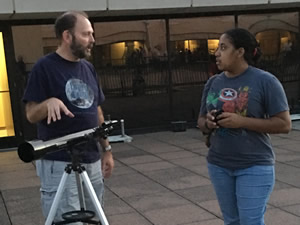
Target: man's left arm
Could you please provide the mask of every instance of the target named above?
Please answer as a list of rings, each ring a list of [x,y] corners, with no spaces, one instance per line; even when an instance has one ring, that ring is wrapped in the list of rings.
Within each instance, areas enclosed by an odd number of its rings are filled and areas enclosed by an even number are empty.
[[[107,137],[106,139],[100,138],[100,144],[103,150],[102,157],[101,156],[102,169],[102,173],[104,178],[108,178],[111,176],[113,168],[114,168],[114,161],[111,149],[111,147]],[[100,127],[104,122],[104,116],[102,110],[100,106],[98,106],[98,111],[99,123]]]

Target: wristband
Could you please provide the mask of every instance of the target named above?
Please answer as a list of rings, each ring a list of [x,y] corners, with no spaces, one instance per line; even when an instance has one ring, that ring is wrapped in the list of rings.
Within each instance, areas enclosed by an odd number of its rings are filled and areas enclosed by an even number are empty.
[[[105,152],[110,151],[111,153],[112,149],[111,145],[109,145],[103,148],[103,152]]]

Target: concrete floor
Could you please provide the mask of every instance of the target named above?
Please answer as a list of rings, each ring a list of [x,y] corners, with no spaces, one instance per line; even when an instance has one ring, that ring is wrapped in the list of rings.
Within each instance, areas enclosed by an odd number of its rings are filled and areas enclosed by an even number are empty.
[[[129,143],[113,143],[113,147],[116,166],[112,177],[106,181],[105,205],[104,210],[110,225],[223,225],[221,213],[207,171],[205,157],[208,151],[205,145],[200,131],[196,129],[189,129],[184,132],[175,132],[169,131],[137,135],[133,135],[133,141]],[[40,206],[39,183],[33,163],[23,163],[18,157],[16,151],[0,152],[0,225],[37,225],[44,224],[44,219],[42,215]],[[267,225],[300,225],[300,130],[295,129],[288,134],[272,135],[273,143],[276,155],[276,185],[269,201],[265,219]],[[293,122],[293,126],[299,128],[300,122]]]

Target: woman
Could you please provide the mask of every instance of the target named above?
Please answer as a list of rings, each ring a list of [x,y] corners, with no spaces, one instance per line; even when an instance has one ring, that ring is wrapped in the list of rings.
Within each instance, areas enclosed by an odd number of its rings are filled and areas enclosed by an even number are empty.
[[[282,86],[275,76],[252,66],[262,55],[254,36],[246,30],[237,28],[227,31],[220,38],[218,48],[215,54],[217,67],[223,72],[212,77],[208,80],[203,93],[198,121],[198,127],[205,133],[210,133],[210,146],[207,158],[209,174],[215,190],[224,219],[224,225],[264,225],[264,214],[268,200],[273,188],[275,180],[274,167],[274,154],[268,133],[289,133],[291,126],[288,103]]]

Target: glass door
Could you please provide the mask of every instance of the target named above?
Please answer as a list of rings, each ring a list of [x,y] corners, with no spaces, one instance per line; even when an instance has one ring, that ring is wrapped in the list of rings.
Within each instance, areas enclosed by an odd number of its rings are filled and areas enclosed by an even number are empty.
[[[14,126],[12,114],[11,101],[9,88],[7,74],[7,70],[5,56],[4,48],[3,35],[1,31],[0,34],[0,138],[5,137],[10,137],[15,136]]]

